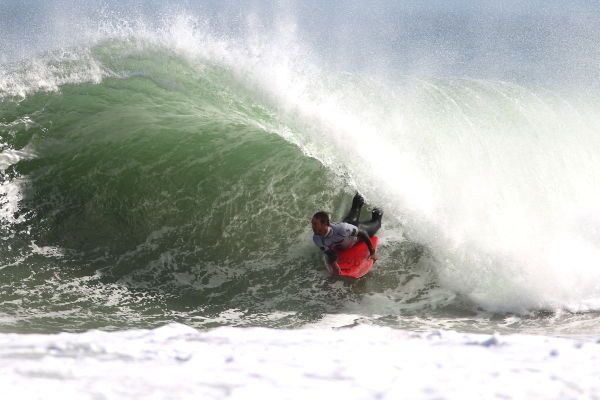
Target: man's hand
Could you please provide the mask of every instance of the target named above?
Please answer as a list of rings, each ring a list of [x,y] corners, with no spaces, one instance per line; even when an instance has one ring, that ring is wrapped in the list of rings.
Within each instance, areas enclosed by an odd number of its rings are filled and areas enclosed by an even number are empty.
[[[367,258],[367,260],[373,260],[373,262],[377,261],[378,257],[377,257],[376,253],[374,253],[370,255]]]
[[[340,268],[337,262],[338,261],[332,261],[327,264],[329,267],[329,272],[334,276],[340,275]]]

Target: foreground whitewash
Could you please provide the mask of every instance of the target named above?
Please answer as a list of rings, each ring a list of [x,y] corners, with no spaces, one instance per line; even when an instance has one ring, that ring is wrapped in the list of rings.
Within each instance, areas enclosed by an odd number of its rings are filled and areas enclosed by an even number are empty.
[[[34,335],[0,334],[0,388],[3,398],[36,399],[221,399],[225,398],[244,399],[264,398],[283,399],[331,398],[340,399],[474,399],[496,398],[529,399],[600,399],[600,341],[592,338],[570,339],[520,335],[500,336],[465,334],[447,331],[416,333],[369,326],[339,329],[304,329],[287,331],[258,328],[221,328],[203,333],[177,323],[153,330],[134,330],[119,332],[92,331],[81,334]]]

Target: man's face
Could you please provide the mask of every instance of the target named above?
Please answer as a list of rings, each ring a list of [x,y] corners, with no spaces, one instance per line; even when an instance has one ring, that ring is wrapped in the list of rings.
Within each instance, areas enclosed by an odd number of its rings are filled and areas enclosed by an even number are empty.
[[[328,225],[321,222],[319,219],[313,218],[311,221],[311,223],[314,234],[321,236],[325,236],[328,230]]]

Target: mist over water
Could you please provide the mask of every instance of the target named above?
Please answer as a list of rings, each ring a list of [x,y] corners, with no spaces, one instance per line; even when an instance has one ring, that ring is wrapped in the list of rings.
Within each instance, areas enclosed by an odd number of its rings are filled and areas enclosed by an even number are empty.
[[[591,327],[600,303],[600,136],[600,109],[593,89],[597,87],[600,52],[596,16],[585,4],[524,6],[376,2],[368,7],[359,3],[252,3],[241,8],[230,2],[177,5],[50,2],[1,5],[0,114],[3,237],[1,274],[3,329],[45,330],[154,325],[173,320],[204,327],[223,324],[297,327],[348,313],[374,324],[419,328],[448,324],[467,330],[506,329],[544,330],[559,319],[557,330],[581,332]],[[309,217],[317,209],[331,210],[335,218],[341,218],[355,190],[363,192],[370,206],[382,206],[385,211],[380,260],[368,277],[355,283],[327,278],[317,250],[310,243]],[[490,313],[517,313],[517,317],[489,321]]]
[[[68,0],[45,2],[32,0],[23,2],[4,2],[0,5],[3,39],[0,43],[1,57],[6,61],[14,61],[49,49],[65,47],[103,37],[117,26],[126,31],[144,26],[155,31],[171,24],[175,15],[187,17],[216,37],[241,42],[259,36],[274,44],[290,36],[307,50],[301,56],[342,71],[364,70],[380,74],[422,74],[429,76],[479,78],[504,80],[521,83],[542,83],[547,86],[568,86],[579,92],[591,85],[596,89],[599,74],[596,61],[600,53],[598,43],[600,38],[598,8],[588,2],[573,1],[566,6],[560,2],[531,1],[526,3],[514,1],[497,4],[493,2],[441,1],[373,1],[368,6],[359,1],[253,2],[217,1],[192,2],[188,1],[90,1],[84,3]]]

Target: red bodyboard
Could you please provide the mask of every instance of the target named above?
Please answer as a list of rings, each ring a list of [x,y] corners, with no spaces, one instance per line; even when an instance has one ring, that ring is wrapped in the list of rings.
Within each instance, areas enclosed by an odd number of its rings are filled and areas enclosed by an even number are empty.
[[[370,253],[367,246],[363,241],[360,241],[352,247],[337,253],[338,259],[337,261],[340,268],[340,276],[355,278],[359,278],[367,274],[372,267],[374,262],[372,259],[366,260]],[[374,236],[370,238],[374,249],[377,249],[378,238]]]

